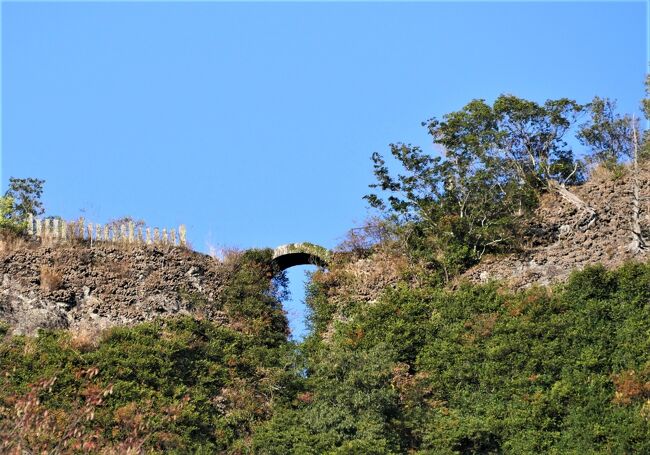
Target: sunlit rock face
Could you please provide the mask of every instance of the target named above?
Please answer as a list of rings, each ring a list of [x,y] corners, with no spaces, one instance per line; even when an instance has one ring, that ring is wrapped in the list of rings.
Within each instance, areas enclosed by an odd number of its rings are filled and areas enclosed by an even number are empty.
[[[12,250],[0,251],[0,320],[11,325],[14,334],[35,334],[39,328],[104,328],[116,325],[129,325],[161,317],[191,314],[217,321],[224,320],[221,297],[229,275],[229,267],[211,257],[180,247],[134,246],[122,247],[107,243],[83,244],[43,244],[35,242]]]

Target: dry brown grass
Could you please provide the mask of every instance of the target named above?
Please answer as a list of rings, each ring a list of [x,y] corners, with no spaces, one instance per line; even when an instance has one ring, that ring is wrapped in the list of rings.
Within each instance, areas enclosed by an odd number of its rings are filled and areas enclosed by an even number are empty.
[[[40,285],[41,289],[50,292],[60,289],[63,283],[63,277],[61,273],[54,267],[50,266],[42,266],[40,272]]]
[[[0,254],[6,254],[10,253],[14,251],[26,249],[30,247],[30,243],[28,239],[11,231],[7,230],[0,230]]]
[[[617,180],[627,175],[630,167],[623,164],[617,164],[608,166],[603,164],[598,164],[589,170],[589,174],[588,179],[591,182],[604,182]]]
[[[243,250],[234,247],[222,246],[210,244],[208,246],[208,252],[209,256],[218,261],[225,264],[232,264],[238,262],[241,257],[243,253]]]
[[[223,266],[226,271],[232,272],[236,269],[241,262],[244,252],[240,249],[232,247],[224,247],[219,250],[217,256],[211,256]]]
[[[342,258],[340,262],[334,260],[327,271],[317,271],[312,274],[313,282],[319,284],[323,290],[330,298],[333,305],[344,305],[349,301],[362,300],[368,302],[374,302],[384,290],[398,281],[405,273],[409,266],[408,258],[393,251],[379,251],[366,258],[358,259],[353,255]]]
[[[70,346],[74,349],[81,352],[88,352],[94,350],[98,345],[101,338],[101,331],[97,329],[87,328],[83,328],[78,331],[74,333],[71,333],[70,342]]]

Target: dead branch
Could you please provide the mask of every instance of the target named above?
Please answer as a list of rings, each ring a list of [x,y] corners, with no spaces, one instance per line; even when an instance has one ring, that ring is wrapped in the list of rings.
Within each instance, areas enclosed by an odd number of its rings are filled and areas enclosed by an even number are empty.
[[[639,146],[635,119],[633,115],[631,122],[632,122],[632,138],[633,146],[632,177],[631,181],[632,185],[632,203],[631,226],[631,232],[632,240],[628,246],[628,250],[635,254],[645,252],[648,248],[648,243],[644,238],[642,232],[640,220],[640,184],[638,174],[638,150]]]

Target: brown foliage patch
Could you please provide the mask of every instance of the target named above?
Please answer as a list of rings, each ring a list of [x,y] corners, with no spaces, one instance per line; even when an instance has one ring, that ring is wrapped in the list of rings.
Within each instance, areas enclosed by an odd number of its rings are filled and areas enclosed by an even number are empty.
[[[72,348],[78,351],[82,352],[86,352],[91,351],[97,347],[101,337],[99,330],[93,330],[86,328],[82,328],[77,332],[72,334],[70,340],[70,344]]]
[[[438,400],[433,397],[433,387],[430,383],[428,373],[422,371],[411,375],[409,365],[405,363],[397,363],[392,370],[391,386],[399,393],[400,401],[405,407],[418,407],[424,402],[429,406],[435,408],[445,408],[446,402],[442,400]]]
[[[40,285],[41,289],[45,291],[50,292],[57,290],[61,288],[63,283],[63,279],[62,275],[55,267],[49,266],[42,266],[40,272]]]
[[[297,396],[297,400],[303,403],[310,403],[312,402],[314,397],[313,393],[309,392],[302,392],[304,393],[299,393]]]
[[[491,336],[495,325],[499,317],[498,313],[488,313],[486,314],[478,314],[471,319],[465,322],[464,327],[469,330],[464,337],[465,342],[473,343],[476,339],[485,338]]]
[[[30,247],[30,243],[25,237],[14,232],[9,230],[2,229],[0,232],[0,253],[4,254],[19,250],[26,249]]]
[[[638,399],[643,399],[650,398],[650,381],[645,374],[637,374],[637,372],[633,370],[628,370],[612,376],[612,380],[615,387],[615,392],[613,400],[614,403],[622,405],[628,405]]]

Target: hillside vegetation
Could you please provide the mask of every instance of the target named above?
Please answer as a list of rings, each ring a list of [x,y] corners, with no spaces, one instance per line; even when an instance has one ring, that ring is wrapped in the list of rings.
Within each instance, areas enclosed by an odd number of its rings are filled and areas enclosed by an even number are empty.
[[[107,330],[98,340],[81,339],[66,331],[41,332],[40,337],[6,336],[1,345],[0,431],[6,453],[81,452],[126,453],[154,452],[185,453],[529,453],[648,453],[650,442],[650,266],[632,263],[612,272],[597,266],[573,275],[565,286],[517,293],[506,292],[495,285],[467,285],[455,291],[429,287],[414,289],[403,283],[383,294],[373,305],[351,301],[335,309],[330,307],[328,284],[315,277],[308,300],[313,309],[313,333],[300,347],[286,341],[282,332],[271,329],[248,335],[224,326],[187,317]],[[245,312],[251,323],[268,304],[251,281],[232,291],[250,303]]]
[[[404,454],[515,454],[650,453],[650,204],[650,136],[641,134],[633,116],[616,114],[614,101],[598,98],[584,105],[565,98],[538,103],[503,94],[493,102],[475,99],[459,110],[425,122],[434,143],[446,154],[432,157],[411,144],[391,144],[394,167],[374,153],[375,193],[365,197],[380,213],[360,229],[354,229],[337,249],[327,254],[328,264],[312,274],[307,287],[310,334],[301,342],[291,341],[282,302],[287,296],[286,276],[273,267],[272,250],[249,250],[220,260],[179,247],[79,242],[52,244],[25,234],[29,215],[41,214],[41,179],[11,179],[9,192],[0,200],[0,382],[0,452],[13,454],[52,453]],[[644,111],[650,115],[650,99],[645,99]]]
[[[315,277],[309,301],[313,308],[315,333],[302,346],[307,375],[302,384],[304,389],[290,407],[283,406],[255,433],[254,446],[259,453],[614,453],[648,453],[650,445],[650,265],[629,264],[613,272],[598,266],[573,275],[567,284],[553,289],[538,288],[522,293],[507,292],[494,285],[467,285],[453,291],[430,287],[414,289],[404,283],[383,294],[374,304],[350,301],[333,310],[327,298],[328,288]],[[327,341],[320,335],[329,330]]]
[[[298,379],[291,368],[287,368],[291,345],[286,342],[287,323],[276,295],[269,290],[269,268],[264,266],[270,259],[270,251],[244,253],[238,262],[220,302],[228,317],[227,322],[203,319],[200,315],[168,317],[130,327],[114,327],[100,334],[65,330],[40,330],[38,337],[6,335],[8,327],[3,328],[4,339],[0,345],[0,433],[3,453],[85,453],[99,451],[106,453],[140,453],[145,450],[210,453],[234,450],[245,441],[256,423],[269,417],[279,391],[290,390]]]

